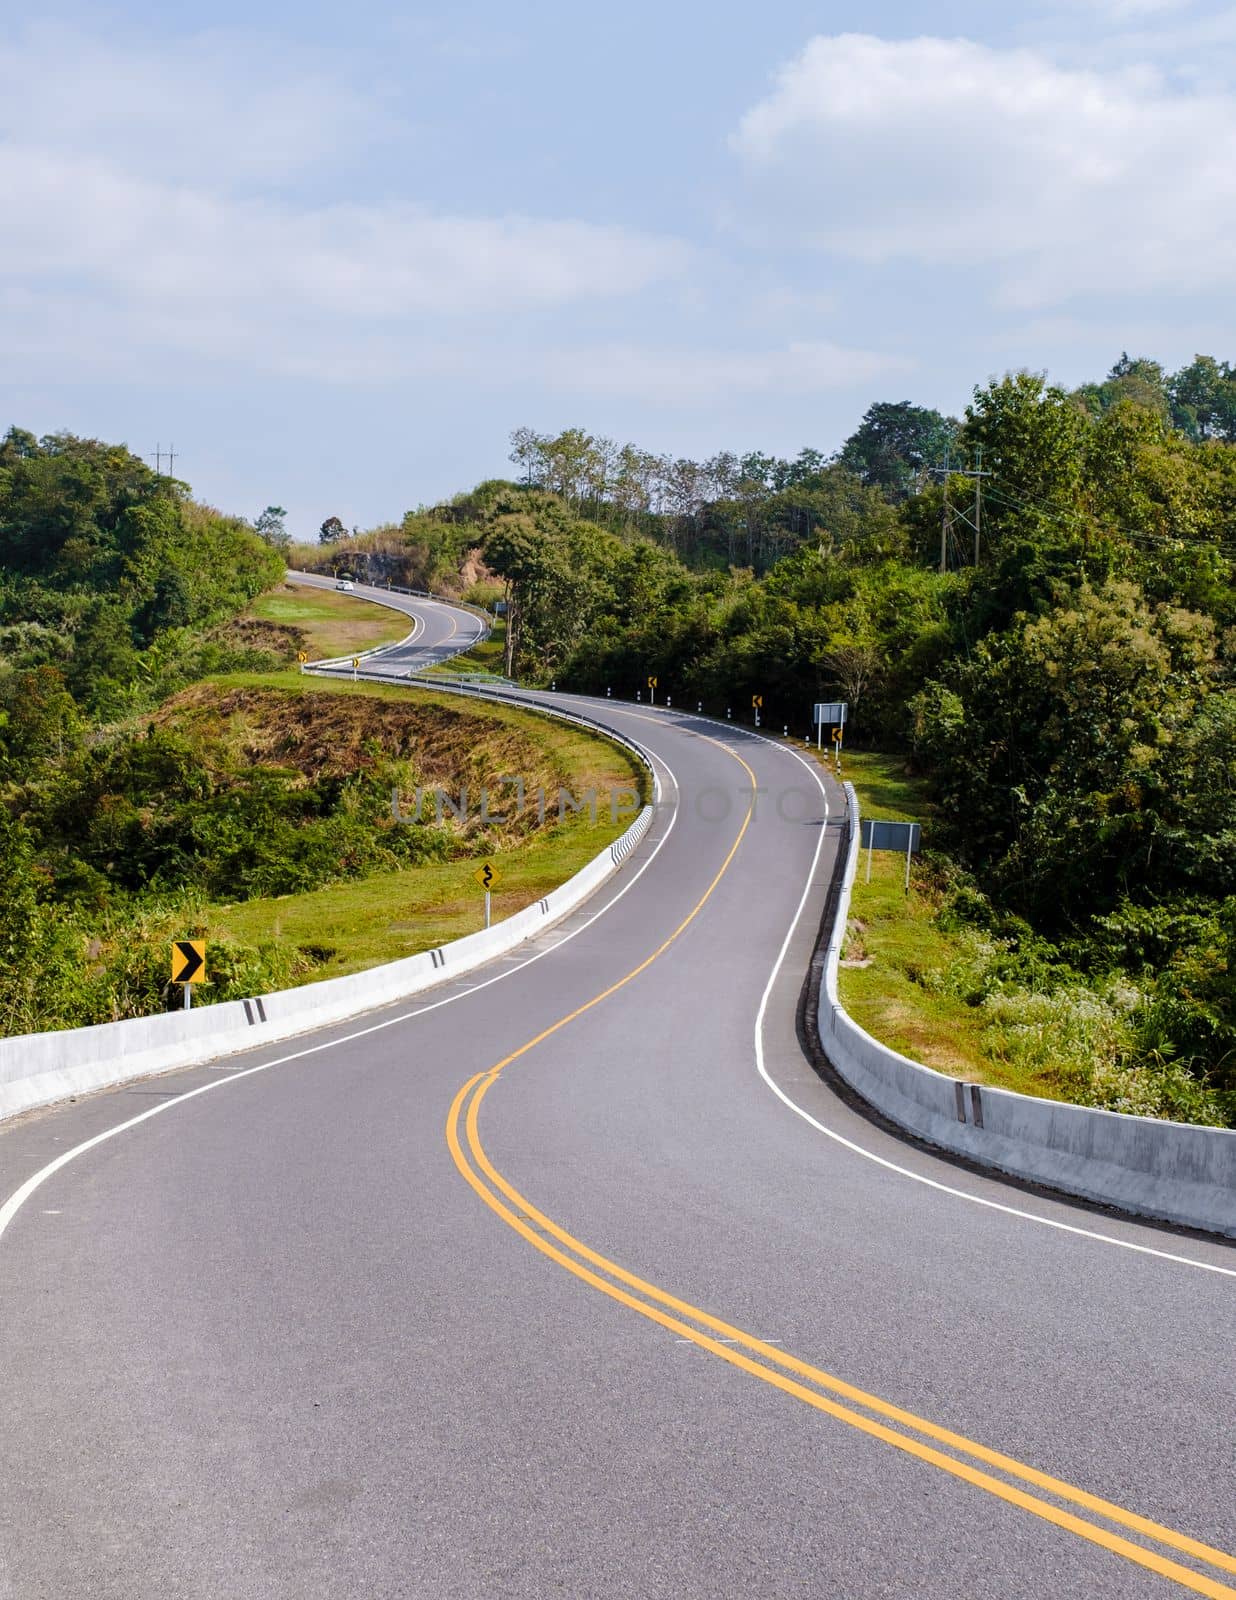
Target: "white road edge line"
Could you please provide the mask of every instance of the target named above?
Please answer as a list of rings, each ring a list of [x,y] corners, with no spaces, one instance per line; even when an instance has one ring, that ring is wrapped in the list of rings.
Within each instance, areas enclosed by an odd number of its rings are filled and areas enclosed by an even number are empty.
[[[810,894],[826,832],[823,828],[799,905],[780,949],[762,997],[754,1028],[755,1059],[759,1073],[773,1093],[792,1111],[825,1136],[854,1153],[890,1171],[942,1193],[996,1211],[1083,1238],[1223,1276],[1236,1278],[1235,1269],[1183,1256],[1060,1221],[983,1197],[935,1180],[889,1160],[860,1145],[828,1127],[795,1102],[772,1078],[765,1063],[762,1034],[768,1002]],[[797,752],[762,735],[755,736],[792,756],[811,773],[821,793],[826,821],[829,814],[827,795],[815,763],[810,763]],[[998,1174],[991,1181],[1000,1182]]]
[[[764,990],[754,1026],[754,1050],[758,1072],[772,1092],[792,1111],[819,1132],[855,1154],[901,1176],[949,1196],[1069,1234],[1215,1274],[1236,1278],[1236,1270],[1103,1234],[982,1197],[925,1176],[876,1154],[828,1127],[791,1099],[771,1077],[765,1063],[762,1034],[768,1002],[809,896],[826,835],[822,828],[804,890]],[[33,1175],[0,1206],[0,1239],[27,1199],[54,1173],[97,1145],[199,1095],[261,1072],[369,1035],[444,1006],[513,975],[562,946],[602,916],[637,883],[671,835],[679,814],[679,806],[673,805],[670,824],[652,852],[624,887],[581,925],[545,950],[469,989],[332,1040],[260,1064],[185,1092],[70,1148]],[[826,818],[829,814],[827,795],[816,765],[805,760],[797,751],[748,729],[748,735],[792,756],[810,773],[820,792]],[[663,766],[676,794],[681,792],[675,774],[664,758],[642,750],[651,763]],[[605,709],[640,720],[653,720],[646,712],[626,711],[605,700]]]
[[[168,1099],[68,1149],[32,1175],[0,1207],[0,1239],[27,1200],[55,1173],[96,1146],[196,1097],[274,1068],[354,1041],[445,1006],[511,976],[557,950],[586,929],[607,912],[633,888],[670,838],[681,810],[676,798],[682,793],[675,774],[664,758],[640,746],[641,752],[655,770],[658,765],[663,769],[676,796],[670,808],[670,823],[647,858],[617,893],[582,923],[546,949],[468,989],[341,1036],[238,1071]]]

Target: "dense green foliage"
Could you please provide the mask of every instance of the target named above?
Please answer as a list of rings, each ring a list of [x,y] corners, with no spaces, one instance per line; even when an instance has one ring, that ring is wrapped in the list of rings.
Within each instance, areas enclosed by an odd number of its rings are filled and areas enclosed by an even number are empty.
[[[124,448],[60,434],[40,440],[13,427],[0,443],[0,936],[0,1027],[7,1031],[94,1020],[147,1007],[167,977],[139,936],[141,928],[184,900],[192,874],[164,872],[144,899],[125,892],[139,870],[132,819],[151,800],[152,764],[173,760],[166,739],[102,732],[100,725],[141,711],[207,670],[274,665],[277,655],[228,621],[282,573],[282,561],[250,528],[191,501],[183,484],[154,473]],[[242,986],[254,976],[240,953],[222,951],[219,977]],[[189,753],[181,752],[183,782],[204,782]],[[104,936],[112,939],[112,959],[102,959]]]
[[[244,523],[194,503],[181,483],[155,473],[124,448],[61,434],[40,439],[12,427],[0,443],[0,708],[13,716],[17,674],[52,667],[80,713],[93,718],[114,716],[149,703],[202,670],[202,636],[212,624],[234,615],[282,574],[282,561]]]
[[[1126,1011],[1124,1070],[1172,1061],[1173,1082],[1195,1085],[1195,1104],[1176,1089],[1156,1107],[1165,1113],[1233,1117],[1236,1106],[1236,770],[1232,760],[1236,721],[1236,418],[1232,368],[1201,357],[1177,375],[1124,357],[1104,383],[1066,394],[1035,374],[1017,373],[979,388],[960,423],[903,403],[873,406],[835,459],[806,449],[792,462],[722,455],[702,465],[658,458],[571,430],[553,439],[520,429],[511,439],[521,482],[485,484],[437,513],[419,513],[418,537],[459,548],[460,525],[506,587],[508,670],[580,690],[633,696],[651,675],[674,703],[747,716],[753,693],[763,695],[765,723],[804,731],[813,699],[848,699],[851,737],[906,754],[930,779],[939,806],[934,842],[951,854],[946,917],[969,919],[989,948],[989,983],[1032,983],[1049,1005],[1118,985]]]
[[[1054,1023],[1080,1040],[1099,1016],[1106,1076],[1096,1102],[1236,1124],[1236,373],[1206,356],[1170,376],[1152,361],[1122,357],[1105,380],[1069,394],[1026,372],[981,386],[960,421],[903,402],[874,404],[835,458],[807,449],[793,460],[721,454],[704,463],[665,459],[571,429],[552,439],[522,428],[511,437],[518,481],[494,481],[365,536],[341,536],[303,556],[368,577],[458,593],[480,580],[505,594],[507,671],[579,690],[633,696],[651,675],[674,703],[742,717],[762,694],[765,723],[805,732],[813,699],[846,698],[852,739],[902,754],[931,784],[942,920],[966,932],[973,958],[939,981],[970,998],[1034,1013],[1033,1037],[1050,1041]],[[0,680],[4,774],[10,785],[4,939],[12,945],[52,936],[35,926],[50,891],[66,904],[127,891],[126,872],[170,895],[205,880],[222,893],[268,893],[312,875],[318,831],[333,852],[351,800],[236,773],[213,787],[166,735],[95,750],[89,724],[131,707],[178,670],[202,624],[266,583],[269,552],[239,525],[201,511],[124,454],[100,446],[11,435],[0,458],[0,526],[5,664]],[[154,764],[190,826],[166,837],[149,819],[169,791],[144,788]]]

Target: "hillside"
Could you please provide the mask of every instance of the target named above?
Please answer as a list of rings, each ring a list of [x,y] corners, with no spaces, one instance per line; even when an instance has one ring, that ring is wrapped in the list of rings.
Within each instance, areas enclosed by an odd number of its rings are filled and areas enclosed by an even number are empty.
[[[504,589],[506,671],[538,684],[633,698],[655,677],[660,698],[742,720],[760,696],[763,725],[806,735],[813,701],[848,701],[850,745],[884,752],[920,780],[932,804],[933,917],[962,932],[966,958],[938,981],[991,1007],[1014,990],[1044,1038],[1082,1037],[1081,1013],[1090,1002],[1107,1008],[1103,1083],[1060,1082],[1065,1093],[1236,1122],[1236,368],[1203,355],[1172,374],[1150,359],[1122,356],[1103,380],[1066,392],[1037,373],[1013,373],[978,386],[961,419],[903,402],[877,402],[835,456],[808,447],[794,459],[723,451],[705,461],[674,459],[569,428],[554,436],[516,429],[511,454],[519,482],[490,481],[403,522],[404,538],[432,556],[475,546]]]
[[[196,504],[184,484],[156,474],[123,448],[61,434],[39,441],[13,428],[0,446],[0,1030],[10,1034],[145,1014],[169,1005],[168,941],[210,927],[212,977],[199,1002],[243,996],[420,948],[406,926],[424,901],[440,922],[478,850],[508,861],[498,915],[543,895],[615,832],[602,800],[600,825],[557,824],[552,808],[558,789],[639,787],[631,761],[603,741],[520,714],[437,696],[301,677],[294,660],[367,648],[406,633],[406,619],[332,590],[310,594],[282,583],[282,556],[243,522]],[[418,787],[477,791],[513,771],[551,796],[548,818],[527,810],[505,824],[435,817],[432,804],[419,824],[393,820],[392,791],[413,797]],[[286,939],[263,907],[312,893],[319,921],[346,884],[353,937]],[[404,928],[390,929],[388,884],[399,876]],[[217,923],[211,904],[227,906],[238,933]],[[459,915],[475,914],[475,886]],[[434,867],[432,886],[416,876]]]

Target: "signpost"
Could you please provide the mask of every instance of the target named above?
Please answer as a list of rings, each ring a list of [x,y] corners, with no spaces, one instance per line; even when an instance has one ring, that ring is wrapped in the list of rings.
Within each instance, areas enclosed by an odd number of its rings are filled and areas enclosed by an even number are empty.
[[[297,659],[303,666],[309,659],[308,652],[304,650],[297,651]]]
[[[650,692],[650,704],[655,704],[655,691],[658,685],[658,678],[655,676],[649,676],[646,681]]]
[[[484,890],[484,926],[487,930],[491,925],[491,889],[500,881],[500,875],[490,862],[485,862],[472,874]]]
[[[921,825],[917,823],[862,818],[860,824],[860,842],[868,851],[866,881],[870,882],[873,850],[905,851],[905,890],[908,895],[911,855],[920,849]]]
[[[762,694],[752,694],[752,705],[754,712],[754,725],[758,728],[760,725],[760,710],[763,705],[763,698]]]
[[[182,940],[173,942],[171,949],[171,981],[183,985],[183,1003],[185,1010],[191,1007],[192,983],[206,981],[206,942],[202,940]]]
[[[847,718],[848,702],[821,702],[814,705],[814,719],[817,729],[817,749],[822,747],[822,727],[827,724],[833,726],[833,737],[839,753],[842,734]]]
[[[353,672],[354,681],[357,676],[357,670],[360,664],[360,657],[354,656],[351,661]]]

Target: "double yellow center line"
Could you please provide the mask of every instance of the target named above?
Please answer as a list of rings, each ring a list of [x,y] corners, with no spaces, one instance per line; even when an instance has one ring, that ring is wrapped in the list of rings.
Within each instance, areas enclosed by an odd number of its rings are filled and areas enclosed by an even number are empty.
[[[504,1069],[632,981],[663,954],[698,915],[731,864],[754,815],[749,809],[719,870],[689,914],[649,956],[620,979],[536,1035],[487,1070],[470,1077],[455,1096],[446,1122],[446,1140],[458,1170],[490,1209],[538,1251],[596,1291],[806,1405],[1101,1548],[1212,1600],[1236,1600],[1236,1589],[1210,1575],[1216,1571],[1236,1575],[1234,1557],[880,1399],[672,1295],[590,1248],[539,1210],[496,1169],[481,1144],[478,1115],[485,1096]],[[710,740],[743,765],[755,790],[755,776],[745,761],[719,742]],[[1165,1550],[1211,1571],[1183,1565]]]

